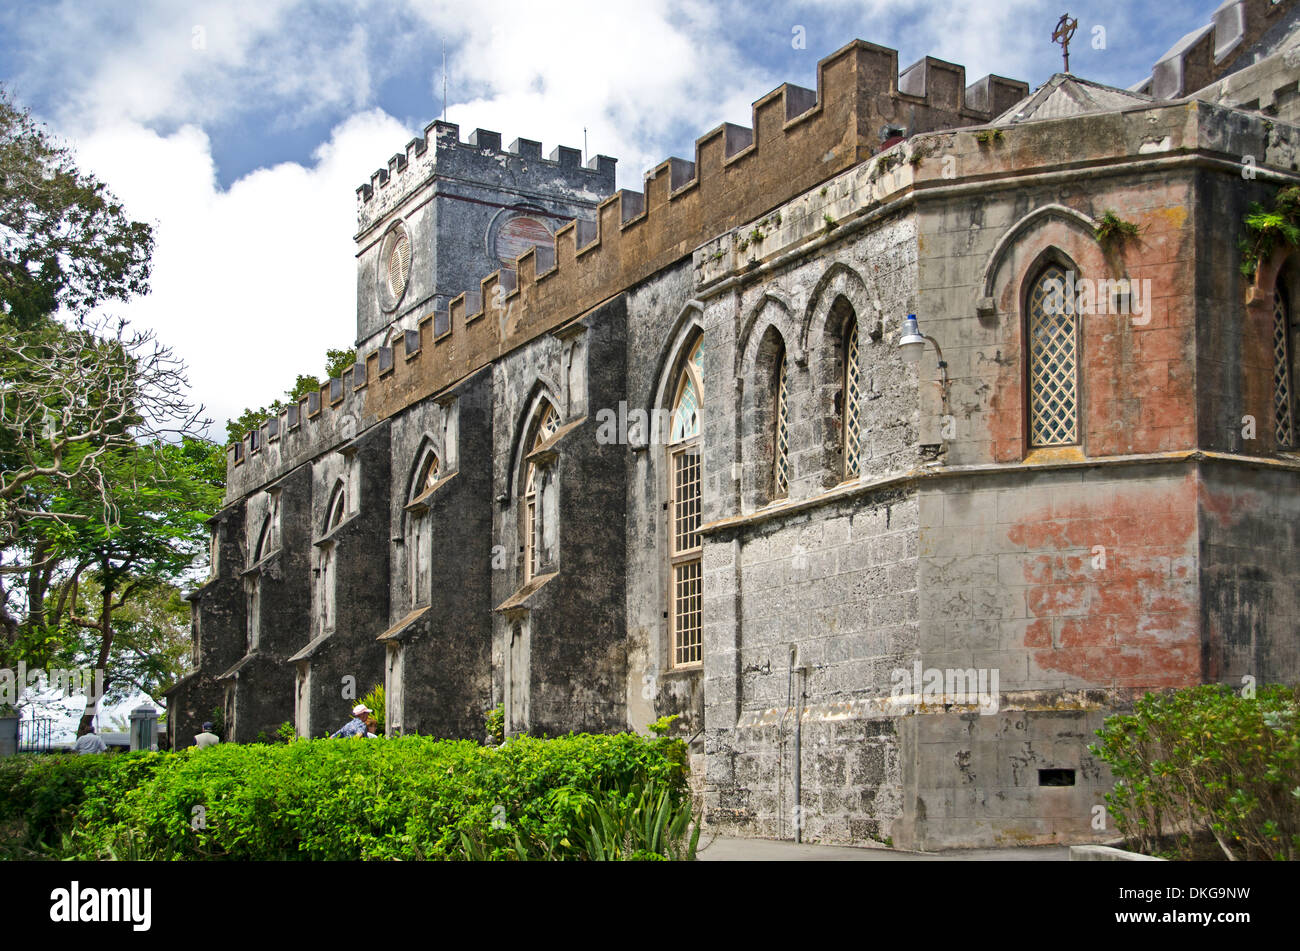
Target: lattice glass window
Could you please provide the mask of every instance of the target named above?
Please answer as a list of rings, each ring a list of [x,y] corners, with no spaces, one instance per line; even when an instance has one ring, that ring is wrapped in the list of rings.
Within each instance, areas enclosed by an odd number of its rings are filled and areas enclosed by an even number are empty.
[[[539,426],[535,446],[539,446],[556,433],[559,427],[559,417],[554,407],[547,403],[546,408]]]
[[[696,665],[702,662],[702,557],[701,523],[702,461],[699,444],[702,385],[702,338],[695,345],[681,371],[676,390],[669,453],[669,563],[670,575],[669,614],[671,622],[671,661],[674,666]]]
[[[774,497],[780,498],[787,495],[789,480],[789,431],[788,410],[787,365],[785,354],[781,353],[778,366],[775,404],[774,463]]]
[[[675,443],[697,437],[700,431],[700,419],[699,415],[701,403],[700,381],[702,364],[702,337],[695,347],[682,374],[674,407],[669,443]]]
[[[1295,427],[1292,390],[1293,386],[1290,347],[1290,322],[1284,288],[1279,284],[1274,291],[1274,326],[1273,341],[1274,363],[1274,400],[1276,445],[1280,448],[1292,448],[1295,444]]]
[[[855,319],[850,324],[845,335],[844,356],[845,377],[843,389],[844,425],[843,429],[844,447],[844,480],[859,478],[860,472],[861,414],[860,355],[857,323]]]
[[[700,516],[701,462],[697,446],[687,446],[672,454],[671,555],[672,582],[671,609],[675,666],[699,663],[702,659],[702,639],[701,608],[702,600]]]
[[[1072,294],[1067,293],[1067,274],[1060,266],[1050,265],[1041,273],[1031,289],[1028,304],[1030,445],[1035,448],[1078,444],[1078,329]]]

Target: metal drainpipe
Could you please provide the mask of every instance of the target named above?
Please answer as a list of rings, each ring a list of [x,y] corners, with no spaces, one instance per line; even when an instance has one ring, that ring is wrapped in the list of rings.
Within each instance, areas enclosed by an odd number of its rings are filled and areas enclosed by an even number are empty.
[[[801,732],[802,708],[805,690],[805,678],[806,668],[801,667],[793,670],[800,676],[800,685],[797,697],[795,710],[794,775],[794,809],[795,843],[801,843],[803,819],[801,804]]]

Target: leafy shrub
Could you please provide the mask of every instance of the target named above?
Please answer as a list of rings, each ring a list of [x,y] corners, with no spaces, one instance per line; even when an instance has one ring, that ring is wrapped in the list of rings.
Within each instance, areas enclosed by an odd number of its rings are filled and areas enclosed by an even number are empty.
[[[1286,245],[1292,247],[1300,246],[1300,187],[1292,186],[1279,190],[1274,199],[1274,206],[1270,211],[1257,202],[1253,202],[1244,220],[1246,234],[1237,242],[1241,255],[1240,271],[1246,278],[1253,279],[1260,262],[1270,257],[1279,246]]]
[[[1104,247],[1116,247],[1131,238],[1135,238],[1140,234],[1140,230],[1136,224],[1122,219],[1114,210],[1106,210],[1099,221],[1095,231],[1095,238]]]
[[[376,723],[374,732],[380,737],[385,736],[385,725],[386,711],[385,688],[383,684],[379,683],[374,686],[366,696],[362,698],[361,703],[370,709]]]
[[[0,855],[7,858],[28,858],[57,852],[64,840],[72,832],[89,796],[112,798],[147,780],[164,756],[153,752],[133,755],[65,756],[19,756],[0,761],[0,823],[8,832],[0,849]]]
[[[505,727],[504,704],[499,704],[485,712],[485,720],[486,740],[496,745],[503,743],[505,739]]]
[[[517,830],[507,830],[499,820],[492,823],[497,844],[495,850],[484,833],[460,832],[460,857],[471,860],[506,858],[521,860],[550,860],[574,857],[596,861],[637,860],[695,860],[701,825],[695,821],[689,796],[673,785],[652,779],[634,784],[625,795],[613,790],[592,795],[567,793],[553,798],[573,812],[572,830],[566,834],[551,833],[527,838]]]
[[[313,860],[491,858],[535,857],[582,860],[593,853],[586,836],[601,807],[617,829],[646,828],[645,790],[653,790],[655,809],[668,800],[664,829],[633,841],[657,844],[668,854],[686,854],[680,837],[682,803],[688,804],[682,741],[621,734],[514,739],[501,748],[412,736],[380,742],[317,739],[281,745],[228,744],[176,753],[45,759],[37,766],[25,758],[17,768],[0,770],[0,818],[24,822],[26,840],[41,842],[49,854],[84,859],[123,857],[162,859]],[[478,843],[467,853],[464,842]]]
[[[1090,750],[1109,763],[1118,782],[1105,799],[1121,833],[1143,851],[1154,854],[1172,837],[1174,855],[1191,858],[1195,833],[1208,830],[1229,859],[1296,859],[1300,849],[1300,687],[1269,686],[1259,689],[1254,698],[1241,698],[1225,685],[1204,685],[1163,694],[1149,694],[1136,704],[1133,715],[1109,717]]]

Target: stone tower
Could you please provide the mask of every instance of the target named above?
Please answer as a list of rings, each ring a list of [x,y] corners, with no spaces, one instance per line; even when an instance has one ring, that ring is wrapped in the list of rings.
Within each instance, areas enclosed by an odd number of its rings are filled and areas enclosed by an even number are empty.
[[[559,145],[544,160],[540,142],[519,138],[503,151],[500,133],[477,129],[462,143],[456,125],[439,121],[427,125],[424,137],[414,139],[358,189],[357,274],[357,347],[363,354],[392,341],[398,331],[414,329],[423,316],[435,314],[435,336],[448,332],[448,301],[496,270],[513,270],[516,257],[534,244],[542,255],[553,255],[555,231],[578,218],[594,219],[597,204],[613,192],[616,159],[601,155],[583,165],[580,150]]]

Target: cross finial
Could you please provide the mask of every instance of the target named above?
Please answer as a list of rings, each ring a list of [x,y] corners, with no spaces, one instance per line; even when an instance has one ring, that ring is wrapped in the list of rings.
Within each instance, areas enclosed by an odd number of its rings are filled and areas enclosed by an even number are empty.
[[[1053,42],[1062,46],[1064,61],[1064,72],[1069,74],[1069,44],[1078,26],[1078,19],[1071,19],[1068,13],[1063,14],[1057,24],[1052,37]]]

